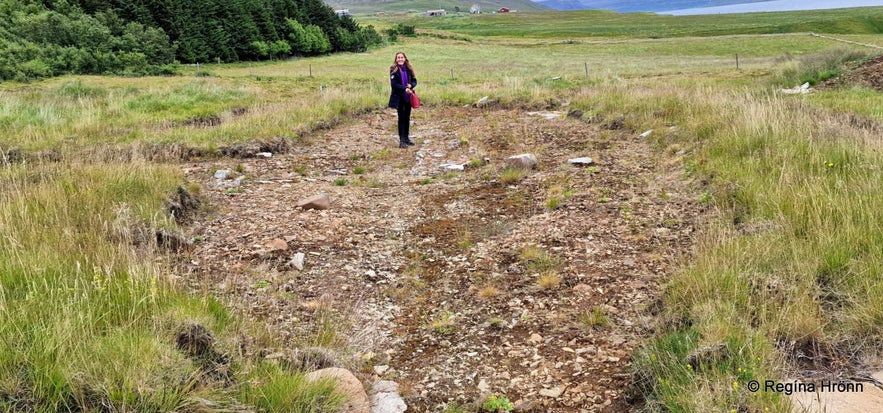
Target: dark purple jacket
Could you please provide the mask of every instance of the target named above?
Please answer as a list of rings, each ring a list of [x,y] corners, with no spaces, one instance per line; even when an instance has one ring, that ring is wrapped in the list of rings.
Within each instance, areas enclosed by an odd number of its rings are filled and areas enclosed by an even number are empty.
[[[392,108],[397,108],[400,102],[404,97],[406,86],[402,84],[401,71],[397,71],[390,75],[391,89],[391,93],[388,106]],[[412,91],[417,85],[417,80],[412,71],[408,70],[408,74],[409,82],[412,86]]]

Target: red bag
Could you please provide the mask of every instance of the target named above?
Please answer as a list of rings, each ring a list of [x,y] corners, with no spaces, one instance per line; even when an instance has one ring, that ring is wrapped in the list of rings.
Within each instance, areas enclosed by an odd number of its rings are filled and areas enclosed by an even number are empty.
[[[410,105],[414,108],[418,108],[422,105],[417,95],[412,91],[409,98],[410,100]]]

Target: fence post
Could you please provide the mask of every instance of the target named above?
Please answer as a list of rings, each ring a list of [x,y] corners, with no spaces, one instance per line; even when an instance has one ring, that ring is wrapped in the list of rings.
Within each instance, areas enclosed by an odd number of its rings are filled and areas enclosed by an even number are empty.
[[[312,77],[312,66],[313,65],[309,64],[309,76]]]
[[[585,64],[585,73],[587,78],[589,76],[588,71],[588,66],[586,61]]]
[[[452,82],[454,79],[454,73],[452,68],[450,70],[451,78]]]
[[[736,66],[737,70],[738,70],[740,66],[739,63],[739,57],[737,53],[736,55]]]

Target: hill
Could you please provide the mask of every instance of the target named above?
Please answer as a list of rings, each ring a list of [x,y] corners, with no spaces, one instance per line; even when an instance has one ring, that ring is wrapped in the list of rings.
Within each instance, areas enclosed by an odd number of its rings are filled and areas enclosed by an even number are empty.
[[[737,4],[761,2],[768,0],[664,0],[660,1],[646,0],[627,1],[615,0],[541,0],[536,2],[551,9],[560,10],[573,10],[602,9],[620,12],[657,12],[695,8],[702,7],[713,7]]]
[[[519,11],[537,11],[550,10],[547,6],[527,0],[403,0],[325,0],[325,3],[335,9],[349,9],[352,14],[371,14],[379,12],[392,13],[398,12],[417,11],[421,12],[433,9],[443,9],[449,12],[453,12],[457,10],[468,12],[473,5],[478,5],[483,12],[496,11],[503,7]]]

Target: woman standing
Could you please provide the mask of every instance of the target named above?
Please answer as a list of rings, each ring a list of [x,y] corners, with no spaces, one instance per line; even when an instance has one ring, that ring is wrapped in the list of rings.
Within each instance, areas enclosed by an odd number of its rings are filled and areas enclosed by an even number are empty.
[[[397,52],[395,58],[394,63],[389,67],[391,86],[391,94],[388,106],[397,109],[398,119],[398,132],[400,140],[399,148],[405,148],[410,145],[414,145],[409,136],[410,117],[411,113],[410,95],[413,89],[417,84],[417,80],[413,69],[410,62],[404,52]]]

